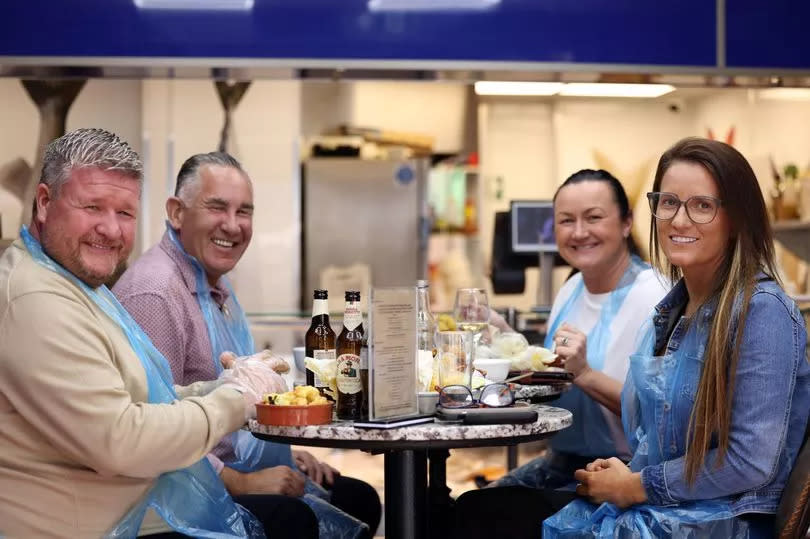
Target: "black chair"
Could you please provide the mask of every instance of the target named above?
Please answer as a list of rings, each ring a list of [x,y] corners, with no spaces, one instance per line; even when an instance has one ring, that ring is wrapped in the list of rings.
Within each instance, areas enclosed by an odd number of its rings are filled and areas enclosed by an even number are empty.
[[[805,433],[805,440],[795,462],[782,496],[775,519],[776,536],[782,539],[802,539],[806,537],[810,526],[810,422]]]

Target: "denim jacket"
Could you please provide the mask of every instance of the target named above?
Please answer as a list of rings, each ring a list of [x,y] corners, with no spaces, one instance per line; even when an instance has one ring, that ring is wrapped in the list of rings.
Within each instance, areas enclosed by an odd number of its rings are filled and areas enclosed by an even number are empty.
[[[666,444],[662,449],[669,458],[660,464],[646,466],[641,471],[643,483],[650,505],[668,505],[684,501],[730,497],[732,513],[736,515],[749,512],[775,513],[784,487],[803,440],[810,410],[810,364],[805,356],[807,337],[804,321],[796,305],[773,280],[761,273],[754,289],[745,323],[734,385],[728,450],[722,465],[716,466],[716,441],[708,452],[704,467],[699,471],[691,488],[684,478],[686,445],[689,420],[699,384],[710,327],[716,308],[716,302],[702,306],[687,326],[679,315],[689,298],[682,279],[657,306],[653,319],[656,352],[666,347],[666,355],[680,350],[668,401],[662,404],[663,420],[659,426],[658,438]],[[736,334],[738,316],[732,316],[732,340]]]

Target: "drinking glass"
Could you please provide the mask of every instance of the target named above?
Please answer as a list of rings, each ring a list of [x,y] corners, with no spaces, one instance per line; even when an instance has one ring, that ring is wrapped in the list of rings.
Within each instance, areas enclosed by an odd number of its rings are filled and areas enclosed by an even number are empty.
[[[462,288],[457,290],[455,300],[454,311],[457,327],[462,330],[471,333],[472,338],[471,355],[471,363],[474,363],[475,355],[475,350],[479,343],[483,332],[488,327],[489,313],[488,297],[485,290],[478,288]]]
[[[454,310],[454,314],[458,328],[464,331],[469,331],[479,336],[488,325],[489,315],[489,307],[487,294],[485,290],[478,288],[462,288],[457,290],[455,299]]]
[[[441,331],[436,333],[436,341],[437,355],[436,360],[439,386],[462,385],[471,388],[472,368],[472,341],[470,332],[460,331]]]

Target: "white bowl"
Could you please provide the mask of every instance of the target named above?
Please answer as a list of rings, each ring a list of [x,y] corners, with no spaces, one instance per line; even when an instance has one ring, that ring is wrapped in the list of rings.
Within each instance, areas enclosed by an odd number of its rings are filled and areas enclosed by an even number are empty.
[[[475,359],[474,366],[478,371],[485,371],[485,378],[493,382],[500,382],[506,379],[508,375],[511,363],[511,359],[491,358],[481,358],[479,359]]]

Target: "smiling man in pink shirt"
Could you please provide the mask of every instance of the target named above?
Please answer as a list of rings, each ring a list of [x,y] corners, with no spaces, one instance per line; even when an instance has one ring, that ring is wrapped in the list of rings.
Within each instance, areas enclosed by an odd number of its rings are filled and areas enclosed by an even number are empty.
[[[167,230],[160,242],[149,250],[128,269],[112,290],[168,360],[176,383],[216,379],[218,375],[215,348],[212,344],[210,317],[244,319],[243,330],[247,324],[224,276],[235,267],[251,241],[254,208],[252,182],[237,160],[225,153],[213,152],[191,156],[179,170],[175,195],[167,200]],[[303,471],[311,481],[328,489],[322,497],[330,501],[336,513],[342,513],[341,509],[369,525],[359,536],[368,535],[375,530],[380,518],[380,501],[374,489],[361,481],[341,476],[337,471],[303,451],[291,451],[288,445],[272,444],[263,447],[264,454],[272,454],[259,469],[245,470],[232,440],[224,439],[209,456],[230,493],[299,496],[309,491]],[[344,514],[337,520],[350,528],[352,520],[361,528],[360,523]],[[207,322],[204,305],[213,306]],[[319,509],[332,516],[330,508],[320,504]],[[211,295],[201,299],[200,294]]]

